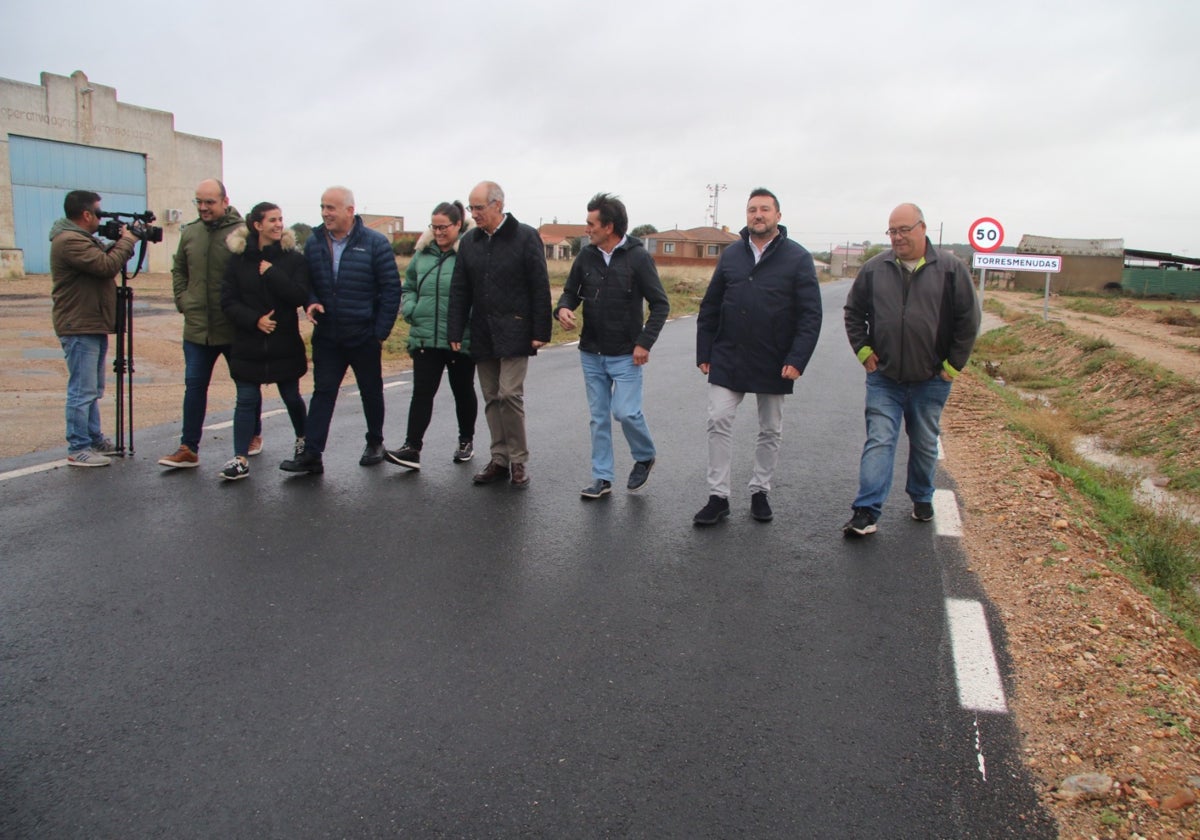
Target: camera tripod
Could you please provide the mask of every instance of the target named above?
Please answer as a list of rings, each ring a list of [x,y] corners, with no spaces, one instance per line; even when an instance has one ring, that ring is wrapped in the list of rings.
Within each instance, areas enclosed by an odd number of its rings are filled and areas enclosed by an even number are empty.
[[[133,346],[133,309],[134,289],[127,284],[130,278],[124,265],[121,270],[122,280],[116,291],[116,318],[113,366],[116,382],[115,427],[114,454],[122,457],[134,454],[133,386],[134,363]],[[146,252],[146,241],[142,239],[137,266],[132,276],[136,277],[142,267]],[[126,447],[126,431],[128,435],[128,447]]]

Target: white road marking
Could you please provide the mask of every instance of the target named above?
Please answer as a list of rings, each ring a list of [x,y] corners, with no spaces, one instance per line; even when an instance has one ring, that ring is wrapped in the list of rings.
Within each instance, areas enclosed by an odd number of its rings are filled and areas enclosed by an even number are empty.
[[[937,438],[937,456],[938,460],[944,460],[945,455],[942,443],[942,438],[940,434]]]
[[[979,712],[1007,713],[1007,706],[983,607],[979,601],[948,598],[945,602],[960,704],[963,708]]]
[[[229,428],[233,426],[233,421],[229,420],[204,426],[205,431],[219,430]],[[277,409],[262,413],[262,418],[267,418],[281,414],[286,413],[286,409]]]
[[[934,509],[934,522],[937,535],[947,537],[962,537],[962,524],[955,494],[948,490],[935,490],[932,502]]]
[[[35,465],[6,472],[0,473],[0,481],[8,480],[51,470],[63,466],[68,466],[66,458],[42,464]]]

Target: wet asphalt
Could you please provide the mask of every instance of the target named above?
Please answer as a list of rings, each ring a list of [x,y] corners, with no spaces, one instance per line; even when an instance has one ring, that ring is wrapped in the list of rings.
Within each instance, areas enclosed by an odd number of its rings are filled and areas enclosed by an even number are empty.
[[[266,449],[243,482],[221,482],[216,475],[231,450],[231,428],[205,432],[199,470],[167,472],[154,463],[178,444],[175,426],[138,431],[135,454],[104,470],[58,469],[0,482],[0,837],[591,837],[970,838],[1055,836],[1020,762],[1012,715],[968,712],[958,702],[944,607],[946,597],[983,598],[956,541],[909,519],[902,475],[874,538],[843,541],[862,440],[862,375],[840,327],[846,283],[822,287],[827,313],[818,352],[788,403],[771,524],[750,519],[747,483],[755,428],[752,396],[737,417],[732,517],[715,528],[695,528],[690,518],[705,502],[705,380],[694,368],[694,318],[668,323],[647,367],[645,409],[660,455],[644,490],[584,502],[577,491],[589,482],[588,416],[576,348],[552,348],[531,361],[526,393],[532,484],[526,491],[470,483],[486,452],[465,466],[450,463],[455,437],[452,397],[443,383],[419,471],[357,465],[365,430],[358,397],[342,391],[321,476],[290,476],[276,469],[292,443],[285,413],[265,420]],[[410,391],[407,374],[388,390],[388,446],[401,444]],[[1007,681],[1002,625],[988,604],[989,623]],[[617,434],[618,477],[631,467],[628,449]],[[232,406],[210,406],[209,423],[230,419]],[[0,473],[38,459],[0,461]],[[481,411],[477,440],[488,439]]]

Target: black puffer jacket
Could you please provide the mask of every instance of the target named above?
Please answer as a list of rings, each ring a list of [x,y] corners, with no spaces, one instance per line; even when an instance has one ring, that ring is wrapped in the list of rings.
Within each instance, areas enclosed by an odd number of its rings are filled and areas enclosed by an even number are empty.
[[[309,294],[308,268],[304,256],[295,250],[295,238],[290,230],[285,230],[281,243],[259,251],[257,241],[250,241],[245,225],[238,227],[227,239],[231,255],[223,279],[220,298],[222,310],[236,328],[228,366],[234,379],[262,384],[298,379],[307,372],[306,348],[300,335],[297,308],[306,304]],[[268,335],[257,328],[258,319],[273,310],[276,329]],[[272,264],[265,274],[260,274],[259,267],[263,259]]]
[[[710,363],[708,382],[740,393],[793,394],[794,382],[781,376],[784,365],[792,365],[803,374],[817,344],[822,321],[822,304],[812,256],[801,245],[787,238],[786,228],[780,225],[779,235],[770,243],[757,265],[750,247],[748,228],[741,231],[742,241],[729,246],[722,254],[697,316],[697,364]]]
[[[541,238],[533,228],[519,223],[510,213],[492,237],[477,227],[462,236],[451,285],[448,319],[448,340],[460,344],[469,321],[471,341],[470,354],[475,359],[495,359],[535,355],[531,341],[550,342],[552,324],[549,279]]]
[[[599,248],[591,244],[586,245],[574,262],[555,310],[565,308],[574,310],[583,302],[583,321],[579,345],[581,351],[610,356],[632,355],[635,345],[650,351],[669,315],[670,305],[653,261],[639,239],[627,236],[613,251],[610,263],[606,264]],[[644,305],[649,302],[649,318],[645,317]]]

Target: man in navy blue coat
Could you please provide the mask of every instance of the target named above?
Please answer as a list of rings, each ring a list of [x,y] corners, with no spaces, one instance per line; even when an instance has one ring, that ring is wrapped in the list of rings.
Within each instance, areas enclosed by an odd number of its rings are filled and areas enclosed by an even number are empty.
[[[366,445],[359,462],[363,467],[382,463],[384,455],[383,437],[384,409],[381,356],[383,343],[395,324],[401,300],[401,285],[394,252],[386,237],[365,226],[355,211],[353,194],[345,187],[335,186],[325,190],[320,201],[323,224],[314,230],[305,247],[313,295],[305,311],[315,326],[312,341],[314,390],[310,404],[303,451],[279,466],[287,472],[323,473],[323,454],[338,392],[347,369],[353,369],[367,422]]]
[[[730,245],[722,254],[702,302],[697,321],[697,366],[709,379],[708,431],[708,503],[693,517],[696,525],[713,525],[729,515],[732,440],[731,432],[736,410],[747,392],[757,394],[759,429],[751,479],[751,515],[758,521],[767,522],[774,518],[768,499],[781,441],[783,398],[793,392],[794,382],[803,374],[818,341],[822,318],[821,300],[813,260],[807,249],[787,238],[776,196],[764,187],[751,192],[746,211],[747,225],[741,232],[741,241]]]

